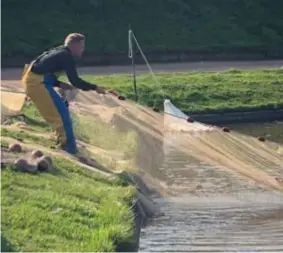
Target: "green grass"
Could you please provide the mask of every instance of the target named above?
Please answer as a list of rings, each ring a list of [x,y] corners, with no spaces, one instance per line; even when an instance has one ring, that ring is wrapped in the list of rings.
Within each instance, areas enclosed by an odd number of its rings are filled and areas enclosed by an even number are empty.
[[[25,116],[26,123],[30,126],[37,128],[37,130],[42,130],[40,131],[48,132],[52,131],[52,128],[44,121],[36,107],[32,104],[34,103],[29,103],[31,104],[26,104],[24,107],[23,112]]]
[[[121,132],[112,127],[110,124],[105,123],[98,118],[94,118],[90,117],[72,114],[73,125],[76,138],[79,140],[98,148],[100,148],[106,151],[116,151],[119,158],[114,158],[109,155],[99,155],[95,154],[84,147],[79,147],[80,154],[94,159],[105,166],[110,170],[132,170],[136,167],[134,158],[137,147],[137,137],[136,133],[132,131],[126,132]],[[24,141],[25,142],[33,142],[46,147],[52,148],[56,148],[55,140],[46,137],[33,135],[33,131],[41,133],[51,133],[52,129],[42,118],[33,103],[29,103],[24,106],[23,111],[27,125],[28,123],[29,130],[25,131],[18,129],[7,129],[2,127],[1,131],[2,135],[8,137]],[[20,120],[19,117],[12,117],[12,122],[16,122]],[[119,164],[120,159],[124,161]]]
[[[177,50],[184,51],[221,52],[234,48],[236,53],[247,48],[253,50],[261,49],[276,50],[282,50],[283,36],[282,1],[256,0],[236,0],[232,1],[210,0],[158,0],[154,1],[142,0],[76,1],[78,0],[60,1],[50,0],[46,2],[25,0],[11,0],[2,2],[2,25],[6,28],[2,30],[2,57],[17,56],[26,56],[33,57],[43,50],[63,42],[65,36],[71,32],[83,32],[87,37],[87,54],[124,53],[127,58],[127,30],[130,23],[137,37],[145,51],[161,51],[165,52]],[[25,29],[29,30],[28,36]]]
[[[116,130],[109,124],[105,123],[98,118],[95,119],[91,117],[83,116],[79,116],[72,114],[73,125],[75,134],[77,139],[85,142],[96,147],[107,150],[118,150],[126,155],[124,157],[131,157],[132,153],[135,152],[136,148],[137,137],[135,133],[131,132],[123,133]],[[45,132],[51,132],[52,128],[43,120],[38,111],[36,107],[32,103],[25,106],[23,110],[24,116],[25,114],[27,124],[38,131]],[[26,138],[31,139],[31,138],[35,141],[43,144],[44,145],[51,145],[50,141],[45,138],[38,137],[32,136],[26,136]],[[13,136],[21,138],[25,138],[26,133],[14,133]]]
[[[31,103],[29,104],[25,104],[24,108],[23,109],[23,113],[25,116],[25,121],[28,126],[30,129],[29,131],[18,129],[10,129],[3,127],[1,129],[1,136],[8,137],[19,140],[19,139],[25,141],[33,142],[39,145],[41,145],[49,148],[55,145],[55,143],[53,140],[40,136],[38,136],[34,135],[32,131],[34,130],[38,132],[46,133],[48,132],[52,132],[52,128],[43,120],[39,113],[39,112],[35,106]],[[14,123],[19,121],[19,117],[16,116],[11,118],[12,122]]]
[[[160,109],[163,109],[163,98],[169,98],[173,104],[185,112],[192,113],[202,113],[219,112],[251,110],[283,107],[283,70],[279,69],[273,70],[264,70],[248,71],[232,70],[224,72],[191,72],[169,73],[162,73],[157,75],[157,79],[161,86],[154,83],[152,79],[149,75],[144,74],[137,77],[137,84],[140,102],[141,104],[153,106],[155,102]],[[134,98],[131,75],[111,75],[109,76],[85,76],[85,79],[98,84],[102,84],[108,88],[113,88],[124,94],[130,99]]]
[[[73,125],[75,134],[77,139],[89,144],[102,149],[115,151],[115,150],[125,154],[125,158],[131,157],[136,148],[137,137],[135,133],[131,132],[123,133],[116,130],[109,124],[105,123],[98,118],[93,118],[85,116],[79,116],[72,114]],[[52,132],[52,127],[47,124],[42,118],[34,104],[30,103],[25,105],[23,111],[25,116],[25,120],[31,130],[35,130],[43,133]],[[39,137],[31,134],[31,132],[17,131],[2,128],[2,136],[6,136],[12,138],[33,141],[41,145],[47,146],[49,147],[54,145],[54,141],[43,137]],[[19,121],[18,117],[14,117],[13,120],[14,122]]]
[[[2,170],[2,196],[1,200],[2,208],[1,216],[2,224],[2,251],[9,251],[12,247],[13,251],[44,252],[63,252],[67,251],[88,252],[108,252],[115,251],[119,245],[125,242],[130,242],[133,231],[133,215],[130,208],[136,191],[131,186],[125,186],[116,178],[108,179],[79,167],[64,159],[55,159],[56,173],[42,173],[34,174],[15,172],[9,169]]]
[[[98,118],[95,119],[90,117],[84,116],[79,116],[73,115],[74,126],[74,130],[78,139],[102,149],[107,150],[118,151],[124,154],[125,159],[133,157],[134,152],[136,151],[137,145],[137,137],[136,133],[132,131],[125,133],[120,132],[116,130],[109,124],[103,122]]]
[[[9,147],[9,143],[5,141],[4,142],[1,138],[1,148],[8,148]]]
[[[44,132],[50,132],[52,131],[52,127],[47,124],[41,116],[39,112],[32,102],[24,105],[24,107],[22,113],[24,114],[24,118],[25,122],[28,126],[28,127],[37,131]],[[13,123],[21,121],[22,116],[12,116],[11,118],[10,116],[11,123]]]
[[[10,129],[6,129],[2,127],[1,132],[1,136],[5,137],[9,137],[14,139],[19,140],[27,141],[50,148],[50,147],[54,146],[55,142],[49,139],[44,137],[40,137],[36,136],[29,132],[25,132],[20,130]]]
[[[98,174],[87,170],[65,159],[53,157],[56,170],[52,173],[43,173],[33,174],[16,172],[8,168],[2,171],[2,210],[1,214],[2,226],[1,243],[2,251],[57,252],[71,251],[90,252],[112,252],[116,250],[129,250],[136,243],[132,241],[133,231],[133,214],[131,208],[135,195],[135,189],[127,185],[124,180],[117,177],[106,178]],[[92,126],[91,122],[85,120],[78,122],[79,118],[75,117],[75,126],[82,130],[77,134],[83,137],[82,139],[90,143],[94,142],[95,134],[88,134],[90,127],[95,130],[102,148],[112,147],[117,139],[130,150],[127,144],[134,143],[131,135],[125,141],[121,133],[112,133],[110,127],[102,126],[97,126],[97,122]],[[54,145],[53,141],[47,138],[34,136],[31,131],[27,132],[13,129],[7,129],[2,127],[0,135],[31,142],[47,147]],[[24,106],[24,112],[28,126],[33,130],[45,133],[53,129],[46,124],[33,104]],[[9,144],[2,140],[1,147],[6,148]],[[105,135],[104,141],[113,141],[104,144],[101,134]],[[14,122],[20,120],[15,116]],[[98,161],[101,159],[96,157]]]

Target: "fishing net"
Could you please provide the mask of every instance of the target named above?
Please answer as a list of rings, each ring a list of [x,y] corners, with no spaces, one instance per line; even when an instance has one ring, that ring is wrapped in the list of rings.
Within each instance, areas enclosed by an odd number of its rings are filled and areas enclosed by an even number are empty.
[[[270,188],[283,189],[276,179],[282,173],[283,167],[283,149],[282,145],[271,142],[260,142],[257,138],[232,131],[230,132],[223,132],[221,128],[206,125],[199,122],[187,122],[187,116],[172,104],[169,100],[165,100],[164,107],[164,113],[155,113],[151,108],[144,107],[129,101],[121,101],[110,95],[98,95],[94,92],[79,92],[75,100],[71,103],[70,108],[77,116],[84,115],[93,120],[93,125],[103,122],[107,123],[112,130],[122,133],[134,133],[132,136],[136,142],[135,150],[131,153],[138,167],[148,175],[166,187],[173,181],[174,169],[178,164],[183,163],[182,176],[186,181],[189,184],[189,179],[192,169],[185,169],[188,164],[195,164],[195,168],[203,169],[206,165],[214,166],[215,170],[220,170],[235,176],[236,174],[252,182],[256,182]],[[175,161],[171,154],[179,152],[179,154]],[[122,146],[116,146],[116,149],[122,149]],[[216,180],[213,185],[217,186]],[[189,185],[185,185],[188,189]]]

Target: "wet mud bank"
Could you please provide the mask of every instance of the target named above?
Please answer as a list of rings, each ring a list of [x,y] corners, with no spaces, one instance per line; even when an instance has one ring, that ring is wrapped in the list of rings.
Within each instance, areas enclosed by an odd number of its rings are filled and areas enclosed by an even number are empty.
[[[208,124],[212,124],[216,125],[225,124],[258,123],[262,123],[274,121],[279,121],[283,120],[283,108],[279,108],[281,109],[258,110],[244,111],[233,112],[211,113],[200,113],[202,114],[187,113],[189,116],[193,118],[197,121],[202,122]]]

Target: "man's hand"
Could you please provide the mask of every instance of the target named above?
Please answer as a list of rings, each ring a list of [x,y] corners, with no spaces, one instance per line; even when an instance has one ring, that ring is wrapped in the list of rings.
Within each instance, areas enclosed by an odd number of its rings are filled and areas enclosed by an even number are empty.
[[[67,83],[61,82],[60,83],[60,89],[65,90],[71,90],[75,88],[71,85]]]
[[[95,90],[98,94],[106,94],[106,92],[104,88],[105,87],[99,86],[97,86]]]

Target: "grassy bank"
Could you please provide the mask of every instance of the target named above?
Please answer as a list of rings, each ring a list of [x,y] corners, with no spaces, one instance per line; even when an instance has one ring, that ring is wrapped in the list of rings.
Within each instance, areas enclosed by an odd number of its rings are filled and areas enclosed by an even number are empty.
[[[68,251],[105,252],[115,251],[118,244],[128,242],[131,238],[133,231],[132,216],[130,205],[134,195],[134,188],[121,186],[117,181],[104,179],[95,174],[85,171],[85,169],[71,163],[64,159],[55,159],[56,174],[35,174],[37,175],[19,173],[6,169],[2,173],[2,236],[8,240],[14,251],[34,252],[49,251],[63,252]],[[3,252],[7,251],[7,248],[2,248]]]
[[[6,28],[2,32],[2,57],[25,56],[32,57],[46,48],[62,43],[64,36],[70,32],[81,32],[87,35],[87,49],[89,54],[127,53],[127,32],[129,24],[131,24],[146,52],[152,51],[157,52],[184,51],[221,52],[232,49],[237,53],[248,49],[252,51],[261,50],[277,50],[282,51],[283,35],[282,3],[278,1],[254,0],[247,1],[243,0],[223,1],[219,0],[173,0],[159,0],[154,2],[146,0],[127,1],[117,0],[101,1],[97,0],[85,1],[70,0],[66,1],[59,1],[51,0],[44,3],[36,1],[20,0],[22,1],[11,0],[2,2],[2,25]]]
[[[67,159],[58,156],[53,158],[55,170],[51,173],[36,173],[36,174],[16,172],[9,168],[2,170],[2,183],[1,187],[2,193],[2,211],[1,216],[2,233],[1,237],[2,251],[13,251],[44,252],[50,251],[63,252],[67,251],[100,252],[112,252],[118,249],[125,251],[122,245],[128,245],[132,243],[134,228],[133,214],[131,209],[135,196],[135,188],[126,185],[124,181],[115,177],[107,178],[97,173],[90,171]],[[2,135],[16,139],[22,139],[26,142],[33,142],[48,148],[53,142],[47,137],[39,137],[31,133],[2,128]],[[27,117],[28,126],[32,128],[37,132],[47,133],[51,130],[40,117],[33,105],[25,106],[24,112]],[[7,147],[7,143],[2,141],[1,148]]]
[[[248,71],[232,70],[224,72],[200,72],[163,73],[157,75],[157,80],[160,85],[154,83],[152,79],[149,75],[139,75],[137,78],[137,84],[139,96],[139,102],[144,105],[153,106],[156,100],[156,105],[163,110],[163,98],[168,98],[178,107],[184,112],[199,113],[224,112],[273,108],[283,107],[283,70],[279,69],[277,70],[264,70]],[[126,95],[129,99],[134,99],[132,80],[131,75],[114,75],[110,76],[85,76],[85,79],[104,86],[115,89]]]
[[[74,130],[76,137],[76,139],[90,145],[106,154],[107,158],[104,154],[99,157],[95,157],[96,161],[103,162],[108,169],[118,170],[129,169],[129,167],[133,170],[135,166],[132,158],[136,152],[137,140],[136,133],[132,131],[126,132],[120,132],[115,130],[111,125],[104,122],[97,117],[95,119],[92,117],[72,114],[72,118]],[[33,104],[25,105],[23,111],[25,117],[25,121],[28,126],[28,131],[20,131],[20,129],[13,129],[13,131],[8,131],[3,127],[1,131],[2,136],[9,136],[15,139],[27,139],[46,147],[53,148],[55,147],[55,136],[52,136],[52,128],[46,124]],[[87,155],[91,155],[89,152],[81,147],[80,151]],[[125,162],[120,163],[116,161],[116,156]],[[19,120],[16,118],[12,118],[11,121],[15,123]],[[46,135],[48,136],[42,136],[42,134]]]

